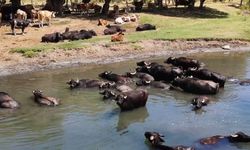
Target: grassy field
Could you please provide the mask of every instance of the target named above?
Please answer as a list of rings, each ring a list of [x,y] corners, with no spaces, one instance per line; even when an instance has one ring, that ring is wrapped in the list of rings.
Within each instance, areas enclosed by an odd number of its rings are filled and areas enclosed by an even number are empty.
[[[126,41],[133,42],[141,40],[158,39],[162,40],[177,39],[184,39],[207,38],[236,39],[241,39],[250,40],[250,15],[242,12],[241,10],[229,5],[228,3],[206,3],[206,8],[202,10],[197,9],[190,11],[185,8],[170,8],[162,10],[151,12],[146,11],[140,14],[140,24],[149,23],[153,24],[157,26],[157,30],[153,31],[137,32],[127,33],[125,37]],[[27,51],[35,51],[53,48],[58,48],[65,49],[82,47],[84,45],[88,43],[99,42],[110,42],[110,36],[99,36],[89,40],[79,41],[75,41],[68,43],[62,43],[54,45],[46,44],[46,46],[42,45],[34,48],[26,49],[15,49],[11,51],[18,51],[24,53]],[[126,28],[131,28],[129,25],[125,25]]]

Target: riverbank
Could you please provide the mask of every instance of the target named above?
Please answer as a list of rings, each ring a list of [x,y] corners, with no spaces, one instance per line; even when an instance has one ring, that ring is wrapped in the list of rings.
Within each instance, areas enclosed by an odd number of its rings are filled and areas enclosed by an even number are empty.
[[[39,53],[38,56],[32,58],[20,57],[16,57],[18,60],[1,56],[6,59],[1,59],[0,64],[0,76],[3,76],[15,74],[21,74],[27,72],[39,71],[44,70],[54,69],[66,67],[78,66],[90,64],[104,64],[134,59],[143,59],[164,56],[186,55],[195,53],[216,52],[237,52],[250,51],[250,42],[242,40],[203,39],[193,39],[191,40],[147,40],[135,42],[109,43],[86,44],[83,48],[67,49],[68,50],[55,49],[51,52],[48,53],[44,52]],[[230,45],[230,49],[223,49],[222,47],[226,45]],[[19,54],[11,54],[11,57],[15,55],[21,55]]]

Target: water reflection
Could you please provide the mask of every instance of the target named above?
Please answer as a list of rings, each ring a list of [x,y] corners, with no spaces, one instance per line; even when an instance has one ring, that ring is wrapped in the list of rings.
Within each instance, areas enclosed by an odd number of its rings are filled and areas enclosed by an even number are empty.
[[[121,112],[119,115],[119,117],[116,129],[118,130],[116,131],[120,131],[126,129],[131,125],[135,123],[144,123],[147,118],[149,115],[146,107],[142,107],[133,111],[129,111]]]
[[[135,67],[135,62],[140,60],[124,62],[114,64],[93,66],[89,65],[80,67],[71,68],[3,77],[0,78],[0,91],[6,91],[23,105],[19,110],[0,110],[0,149],[37,149],[52,149],[99,149],[103,150],[110,149],[117,149],[121,150],[134,149],[140,150],[151,149],[144,142],[144,135],[145,130],[155,130],[163,133],[166,137],[168,145],[190,145],[201,138],[218,134],[223,135],[227,135],[241,130],[250,135],[249,125],[250,121],[249,114],[250,113],[249,92],[250,87],[243,87],[236,84],[226,83],[225,88],[220,90],[219,94],[211,96],[213,102],[206,106],[201,114],[193,112],[189,101],[196,95],[178,91],[160,90],[152,88],[147,88],[150,94],[146,107],[126,112],[120,112],[119,108],[115,103],[103,101],[98,89],[80,90],[70,90],[66,82],[72,78],[82,78],[97,79],[98,73],[108,70],[121,74],[127,71],[132,71]],[[246,53],[235,53],[231,54],[215,53],[193,56],[196,58],[203,61],[207,64],[207,68],[220,73],[240,79],[249,78],[250,66],[250,54]],[[32,96],[33,89],[42,89],[46,95],[56,97],[62,100],[62,105],[53,108],[47,107],[41,107],[34,102]],[[250,150],[250,144],[242,144],[230,145],[219,147],[213,149],[220,150]],[[151,60],[162,63],[166,58],[159,59]]]

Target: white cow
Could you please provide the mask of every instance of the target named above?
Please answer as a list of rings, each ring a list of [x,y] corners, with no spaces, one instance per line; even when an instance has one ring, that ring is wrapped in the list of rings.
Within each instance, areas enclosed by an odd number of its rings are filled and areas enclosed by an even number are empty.
[[[17,19],[24,20],[28,19],[27,18],[27,13],[24,11],[20,9],[18,9],[16,13],[16,15]]]
[[[48,24],[49,26],[51,22],[51,19],[55,17],[55,12],[53,12],[45,10],[40,10],[42,11],[38,11],[37,14],[38,19],[39,23],[39,27],[43,27],[44,22],[45,20]]]

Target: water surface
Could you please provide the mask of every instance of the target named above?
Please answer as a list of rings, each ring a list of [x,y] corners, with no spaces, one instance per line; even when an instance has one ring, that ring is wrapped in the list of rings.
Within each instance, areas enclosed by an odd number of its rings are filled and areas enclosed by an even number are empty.
[[[154,149],[144,140],[144,131],[156,131],[165,135],[166,144],[171,146],[178,145],[191,145],[198,146],[198,139],[219,134],[226,135],[240,131],[250,134],[250,104],[249,100],[250,92],[250,87],[227,83],[220,93],[211,97],[213,102],[201,111],[197,112],[191,111],[190,99],[196,95],[176,91],[160,90],[147,88],[150,94],[146,107],[127,112],[121,112],[117,105],[112,102],[103,102],[100,95],[98,93],[98,89],[78,90],[71,91],[65,83],[71,78],[88,78],[93,79],[97,78],[97,74],[106,70],[111,70],[116,73],[123,73],[127,71],[132,71],[135,67],[135,62],[140,60],[136,60],[113,64],[93,66],[86,66],[42,72],[30,73],[5,77],[0,78],[0,91],[7,92],[18,100],[22,104],[22,108],[14,111],[10,110],[0,110],[0,149],[9,150],[46,149],[50,150],[63,149],[77,150],[81,149],[92,150],[108,150],[112,149],[127,150],[141,150]],[[209,53],[192,57],[194,57],[201,60],[207,64],[207,68],[221,73],[227,76],[232,76],[241,79],[250,78],[250,54],[246,53]],[[47,95],[56,97],[62,99],[62,105],[53,108],[47,107],[40,107],[32,100],[32,90],[41,88]],[[229,144],[224,146],[215,147],[214,150],[250,150],[250,144]],[[163,62],[164,58],[158,58],[153,61]]]

